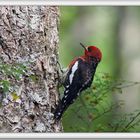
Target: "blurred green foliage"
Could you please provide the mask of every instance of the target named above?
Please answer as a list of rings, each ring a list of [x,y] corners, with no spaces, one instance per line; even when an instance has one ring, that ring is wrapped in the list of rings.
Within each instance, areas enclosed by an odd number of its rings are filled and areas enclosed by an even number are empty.
[[[76,100],[74,104],[71,105],[64,115],[63,119],[63,123],[65,132],[123,132],[127,132],[131,129],[136,127],[135,126],[140,124],[140,119],[136,119],[140,116],[140,109],[135,112],[129,114],[125,114],[123,116],[120,112],[116,111],[119,108],[123,107],[125,101],[119,100],[116,103],[115,101],[110,99],[112,93],[115,94],[122,94],[123,92],[122,93],[123,88],[124,88],[135,85],[140,83],[134,82],[130,82],[123,80],[117,80],[112,77],[106,73],[97,73],[94,79],[94,84],[89,89],[82,93],[82,95]],[[134,129],[130,131],[134,131],[136,130]]]
[[[98,131],[99,128],[98,124],[100,124],[102,128],[108,122],[111,117],[111,113],[112,109],[116,107],[116,105],[110,102],[109,101],[110,95],[110,91],[115,89],[117,87],[114,87],[112,82],[110,79],[108,74],[101,74],[100,72],[100,75],[96,75],[94,79],[94,85],[90,88],[84,92],[82,94],[76,101],[72,106],[71,104],[69,111],[66,112],[63,119],[64,127],[65,131],[84,132],[89,131],[87,132],[100,131],[102,131],[101,128]]]
[[[119,101],[116,103],[113,99],[114,94],[118,93],[122,93],[122,89],[125,87],[130,86],[137,84],[137,83],[129,82],[122,80],[118,80],[120,75],[121,59],[120,60],[119,35],[120,25],[122,18],[125,8],[120,7],[92,6],[64,6],[60,8],[61,17],[60,15],[60,26],[59,30],[60,36],[60,40],[59,57],[60,61],[64,67],[68,66],[68,65],[73,58],[78,56],[83,55],[83,50],[79,44],[81,42],[86,45],[94,45],[100,48],[102,52],[103,56],[102,60],[98,66],[92,87],[87,90],[77,99],[75,103],[71,105],[65,113],[62,120],[65,133],[66,132],[113,132],[118,131],[122,132],[137,131],[133,128],[134,124],[139,124],[140,120],[136,120],[135,116],[139,117],[139,112],[133,112],[130,116],[130,114],[122,114],[116,110],[124,105],[124,101]]]

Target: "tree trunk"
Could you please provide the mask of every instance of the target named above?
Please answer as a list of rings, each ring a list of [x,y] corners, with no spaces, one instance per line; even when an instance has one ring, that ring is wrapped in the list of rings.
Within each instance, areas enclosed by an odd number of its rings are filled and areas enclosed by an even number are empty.
[[[0,123],[0,132],[58,132],[63,130],[61,124],[55,124],[53,117],[53,111],[58,100],[58,69],[57,65],[58,55],[58,29],[59,11],[58,7],[44,6],[1,6],[0,9],[0,69],[0,90],[1,94]]]

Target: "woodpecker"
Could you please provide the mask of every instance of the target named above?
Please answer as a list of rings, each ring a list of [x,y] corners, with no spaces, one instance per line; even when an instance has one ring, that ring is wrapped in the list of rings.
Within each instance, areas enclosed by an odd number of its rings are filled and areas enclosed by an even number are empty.
[[[81,42],[80,44],[84,49],[84,55],[76,58],[70,63],[66,77],[64,81],[64,95],[62,99],[59,103],[55,110],[54,115],[55,120],[60,120],[64,112],[69,106],[69,105],[73,103],[83,90],[84,90],[91,86],[94,76],[97,66],[101,60],[102,58],[102,54],[100,50],[95,46],[91,46],[85,47]]]

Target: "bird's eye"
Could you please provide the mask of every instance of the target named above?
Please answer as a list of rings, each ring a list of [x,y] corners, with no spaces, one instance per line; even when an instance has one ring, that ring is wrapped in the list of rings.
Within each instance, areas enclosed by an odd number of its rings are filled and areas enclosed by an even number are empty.
[[[88,52],[91,52],[93,50],[90,48],[88,48]]]

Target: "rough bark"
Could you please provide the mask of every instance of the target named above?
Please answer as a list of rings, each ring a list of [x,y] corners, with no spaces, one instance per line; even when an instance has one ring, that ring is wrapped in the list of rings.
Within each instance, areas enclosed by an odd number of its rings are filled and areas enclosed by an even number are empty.
[[[57,65],[58,55],[58,27],[59,11],[58,7],[44,6],[0,6],[0,61],[2,64],[6,64],[14,67],[20,64],[24,65],[26,67],[18,80],[12,75],[4,75],[0,70],[0,80],[3,80],[4,78],[10,82],[10,86],[9,90],[5,94],[1,89],[2,101],[2,105],[0,109],[0,132],[58,132],[62,130],[61,124],[55,124],[52,112],[58,100],[58,69]]]

